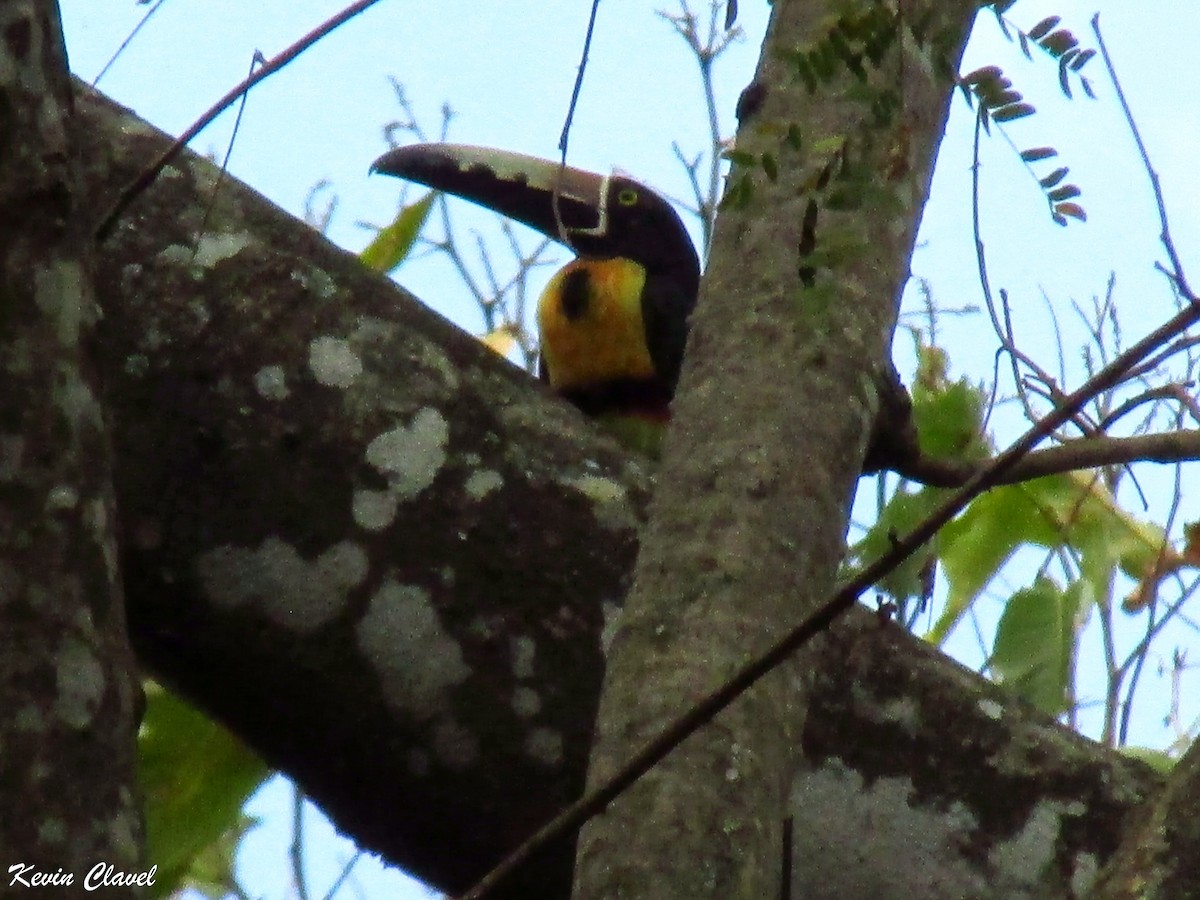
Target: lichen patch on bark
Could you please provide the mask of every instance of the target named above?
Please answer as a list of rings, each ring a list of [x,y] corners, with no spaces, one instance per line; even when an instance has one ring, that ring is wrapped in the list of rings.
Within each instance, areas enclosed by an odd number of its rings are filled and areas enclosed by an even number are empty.
[[[313,631],[332,620],[344,610],[349,592],[367,577],[368,561],[365,551],[357,544],[347,541],[337,543],[312,560],[303,559],[294,547],[272,536],[255,549],[227,546],[213,548],[198,558],[196,568],[206,593],[215,605],[227,608],[249,605],[280,625],[305,633]]]
[[[399,425],[375,437],[367,446],[365,456],[368,463],[388,477],[390,489],[402,499],[413,499],[430,487],[446,461],[446,448],[449,436],[448,422],[437,409],[427,407],[416,414],[408,425]]]

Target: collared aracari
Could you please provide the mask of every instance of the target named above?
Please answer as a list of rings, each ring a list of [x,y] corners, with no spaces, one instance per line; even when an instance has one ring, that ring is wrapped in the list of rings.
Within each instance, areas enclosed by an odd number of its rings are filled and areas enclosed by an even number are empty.
[[[521,154],[462,145],[420,144],[397,148],[376,160],[371,170],[410,180],[473,201],[529,226],[570,248],[578,257],[554,275],[539,301],[537,315],[541,345],[539,375],[554,391],[603,424],[627,445],[657,457],[680,371],[690,315],[696,301],[700,276],[698,256],[680,218],[663,196],[621,174],[599,175]]]

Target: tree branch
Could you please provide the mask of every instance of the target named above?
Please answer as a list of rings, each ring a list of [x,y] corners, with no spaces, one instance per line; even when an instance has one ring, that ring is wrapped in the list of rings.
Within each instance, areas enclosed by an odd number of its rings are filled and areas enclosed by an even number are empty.
[[[345,832],[445,891],[461,890],[580,793],[608,638],[629,580],[650,486],[643,470],[566,405],[553,400],[529,378],[231,178],[226,182],[193,263],[191,250],[216,169],[185,151],[172,178],[158,181],[98,258],[97,282],[105,313],[101,360],[116,431],[120,527],[131,633],[143,662],[296,779]],[[816,680],[806,721],[795,721],[809,765],[794,784],[797,839],[826,839],[797,878],[906,884],[910,895],[949,900],[963,896],[962,883],[1038,884],[1047,895],[1068,896],[1076,860],[1110,852],[1126,811],[1157,784],[1143,766],[1068,733],[927,646],[863,611],[850,616],[810,649]],[[168,144],[165,136],[89,92],[78,97],[87,191],[97,208]],[[508,896],[566,897],[573,847],[552,847],[510,884]],[[1037,859],[1010,846],[1022,824],[1071,832]],[[915,862],[910,842],[882,843],[863,860],[863,838],[890,829],[942,843]],[[829,823],[859,816],[873,823],[869,832],[833,834]],[[961,841],[963,815],[976,823],[968,844]],[[1036,754],[1038,765],[1008,765]]]

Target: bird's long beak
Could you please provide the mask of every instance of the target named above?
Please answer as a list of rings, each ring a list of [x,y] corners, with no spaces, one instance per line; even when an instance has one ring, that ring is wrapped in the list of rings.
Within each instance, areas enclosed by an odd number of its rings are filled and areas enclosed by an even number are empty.
[[[465,145],[429,143],[401,147],[384,154],[373,163],[371,170],[420,183],[480,204],[533,228],[553,239],[575,248],[577,236],[604,239],[608,230],[609,175],[601,175],[518,153]]]

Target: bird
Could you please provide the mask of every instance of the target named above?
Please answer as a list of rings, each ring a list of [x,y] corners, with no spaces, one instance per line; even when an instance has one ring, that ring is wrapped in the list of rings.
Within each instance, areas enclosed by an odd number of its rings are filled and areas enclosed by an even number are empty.
[[[534,229],[569,248],[577,256],[553,276],[538,301],[537,316],[540,339],[539,377],[553,392],[596,420],[627,447],[658,458],[678,381],[700,279],[700,260],[685,226],[670,202],[651,188],[617,171],[602,175],[516,152],[460,144],[420,143],[395,148],[375,160],[370,171],[409,180],[479,204]]]

